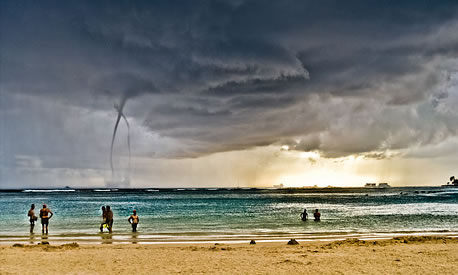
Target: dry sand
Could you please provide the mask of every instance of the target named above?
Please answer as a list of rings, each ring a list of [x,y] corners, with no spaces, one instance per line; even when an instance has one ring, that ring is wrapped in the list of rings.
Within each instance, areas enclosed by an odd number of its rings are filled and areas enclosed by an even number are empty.
[[[287,245],[283,243],[259,243],[255,245],[243,244],[191,245],[187,244],[173,245],[67,245],[61,246],[39,245],[30,245],[0,246],[0,274],[158,274],[181,273],[242,274],[458,274],[458,239],[427,237],[406,237],[382,241],[360,241],[352,239],[346,241],[302,243],[298,245]]]

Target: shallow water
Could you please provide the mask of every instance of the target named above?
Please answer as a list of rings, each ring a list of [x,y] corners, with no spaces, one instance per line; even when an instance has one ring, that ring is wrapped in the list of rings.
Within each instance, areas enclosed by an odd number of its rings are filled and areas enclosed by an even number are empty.
[[[76,190],[71,192],[28,190],[28,192],[0,192],[0,242],[27,241],[29,226],[27,212],[31,203],[35,203],[37,214],[42,203],[46,203],[55,215],[50,222],[50,239],[63,242],[68,239],[79,239],[89,242],[131,242],[133,237],[135,242],[201,242],[218,240],[232,242],[250,239],[267,240],[280,240],[293,237],[304,240],[319,239],[339,239],[348,237],[369,238],[382,238],[403,234],[443,234],[449,236],[458,235],[458,189],[431,188],[400,188],[378,189],[351,188],[343,189],[283,189],[279,190],[265,189],[220,189],[214,190],[200,189],[123,190],[104,192],[89,190]],[[98,235],[102,205],[110,205],[114,213],[114,235]],[[298,218],[304,207],[308,209],[309,217],[313,216],[312,209],[319,208],[322,215],[322,222],[307,221],[303,222]],[[135,235],[130,234],[131,229],[127,219],[133,209],[137,209],[140,218],[139,233]],[[35,228],[35,233],[42,233],[38,223]]]

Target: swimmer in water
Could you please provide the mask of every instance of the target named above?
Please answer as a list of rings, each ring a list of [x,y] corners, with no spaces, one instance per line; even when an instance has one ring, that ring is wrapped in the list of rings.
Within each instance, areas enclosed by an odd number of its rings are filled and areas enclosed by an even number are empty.
[[[53,214],[53,213],[49,208],[48,209],[46,204],[43,204],[43,208],[40,211],[40,215],[42,227],[42,234],[48,234],[49,220],[50,219],[52,218]]]
[[[316,209],[314,213],[314,221],[320,221],[321,214],[320,213],[318,209]]]
[[[308,214],[306,209],[304,209],[303,213],[300,214],[301,219],[302,221],[306,221],[308,218]]]
[[[132,225],[132,232],[137,232],[137,226],[139,222],[139,218],[136,212],[136,210],[133,210],[133,214],[128,218],[129,223]]]

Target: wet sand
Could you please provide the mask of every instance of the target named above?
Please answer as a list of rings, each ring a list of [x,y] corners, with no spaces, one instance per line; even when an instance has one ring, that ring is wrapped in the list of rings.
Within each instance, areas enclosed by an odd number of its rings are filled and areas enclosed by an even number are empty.
[[[233,244],[198,244],[118,245],[81,245],[75,244],[59,245],[0,245],[0,274],[157,274],[181,273],[244,274],[455,274],[458,263],[458,239],[438,237],[403,237],[389,240],[367,241],[352,239],[330,242],[305,242],[298,245],[288,245],[284,243]]]

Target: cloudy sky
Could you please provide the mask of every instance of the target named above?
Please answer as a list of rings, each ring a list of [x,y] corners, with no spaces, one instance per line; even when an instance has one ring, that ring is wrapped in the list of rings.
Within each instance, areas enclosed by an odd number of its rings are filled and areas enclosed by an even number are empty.
[[[177,1],[16,1],[0,0],[0,188],[33,187],[103,187],[107,181],[129,178],[132,187],[195,187],[266,186],[282,183],[288,186],[360,186],[367,182],[388,182],[393,185],[439,185],[458,172],[458,5],[455,1],[275,1],[249,0]],[[110,167],[110,145],[117,114],[115,107],[125,102],[123,111],[130,125],[131,163],[129,167],[126,123],[120,122],[113,150],[114,176]]]

